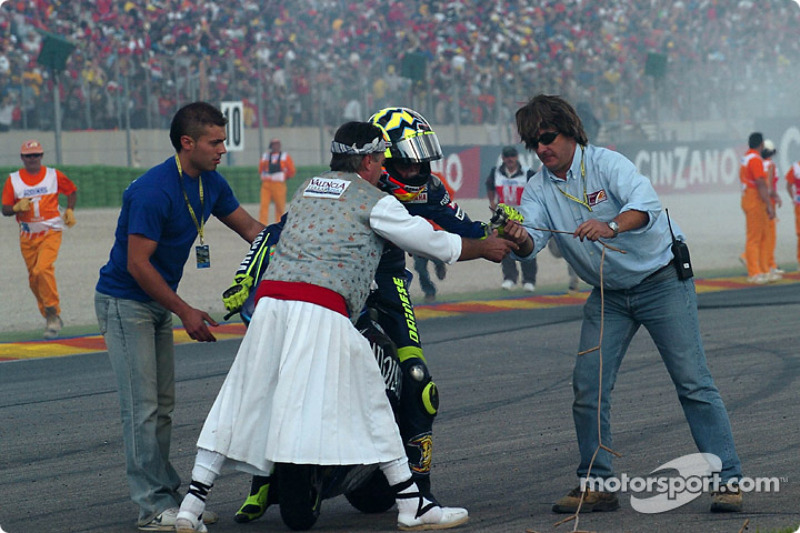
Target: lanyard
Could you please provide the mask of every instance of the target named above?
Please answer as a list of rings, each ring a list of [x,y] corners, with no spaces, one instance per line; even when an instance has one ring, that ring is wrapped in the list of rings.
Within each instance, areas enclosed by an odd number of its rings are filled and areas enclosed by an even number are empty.
[[[199,176],[199,192],[201,212],[201,218],[199,222],[190,203],[182,181],[182,167],[177,154],[176,153],[175,159],[179,175],[179,179],[185,202],[194,223],[197,229],[201,245],[203,245],[204,228],[203,211],[204,196],[202,180],[202,175]]]
[[[581,147],[581,160],[580,165],[581,175],[581,179],[583,187],[583,200],[580,199],[563,190],[556,185],[556,187],[566,198],[586,207],[591,213],[593,211],[591,207],[588,202],[588,199],[586,187],[586,176],[584,160],[584,149],[585,148]]]

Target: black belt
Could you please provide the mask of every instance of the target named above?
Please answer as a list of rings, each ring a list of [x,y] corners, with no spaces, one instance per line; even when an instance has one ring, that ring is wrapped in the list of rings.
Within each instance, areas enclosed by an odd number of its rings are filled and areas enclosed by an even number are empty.
[[[671,268],[674,269],[674,259],[668,263],[651,274],[646,277],[643,281],[645,281],[650,279],[661,273],[666,270]]]

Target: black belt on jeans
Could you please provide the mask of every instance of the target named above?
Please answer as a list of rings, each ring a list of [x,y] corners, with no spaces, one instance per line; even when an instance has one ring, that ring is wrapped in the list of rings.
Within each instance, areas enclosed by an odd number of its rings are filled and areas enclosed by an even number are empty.
[[[674,259],[668,263],[651,274],[646,277],[643,281],[649,280],[657,275],[670,268],[675,268],[674,265]]]

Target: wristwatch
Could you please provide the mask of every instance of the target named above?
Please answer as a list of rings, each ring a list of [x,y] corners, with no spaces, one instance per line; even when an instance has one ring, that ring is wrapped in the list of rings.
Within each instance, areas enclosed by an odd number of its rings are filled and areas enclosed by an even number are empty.
[[[607,223],[609,227],[613,232],[613,238],[617,237],[619,233],[619,225],[613,220]]]

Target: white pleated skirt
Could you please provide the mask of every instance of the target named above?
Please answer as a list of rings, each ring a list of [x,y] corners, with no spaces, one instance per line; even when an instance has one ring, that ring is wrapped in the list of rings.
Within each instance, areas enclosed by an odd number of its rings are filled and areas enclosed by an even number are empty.
[[[260,299],[238,353],[206,420],[198,440],[198,447],[225,455],[237,469],[252,473],[269,473],[274,462],[329,465],[346,464],[377,464],[405,457],[403,446],[384,387],[384,383],[368,342],[358,332],[347,317],[315,304],[264,297]]]

